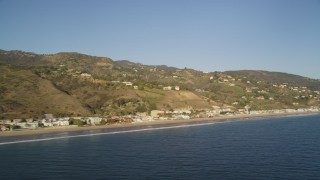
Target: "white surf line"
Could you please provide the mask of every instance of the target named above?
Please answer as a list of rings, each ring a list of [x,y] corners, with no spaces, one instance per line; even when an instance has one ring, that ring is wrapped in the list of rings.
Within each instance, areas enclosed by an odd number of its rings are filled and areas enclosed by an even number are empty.
[[[43,138],[39,139],[23,140],[18,141],[4,142],[0,143],[0,145],[14,144],[32,142],[36,142],[54,140],[71,138],[84,137],[95,136],[104,135],[119,134],[130,133],[147,131],[158,130],[168,129],[183,128],[188,127],[201,126],[215,124],[220,122],[207,122],[209,123],[190,124],[184,125],[180,125],[163,127],[145,128],[141,129],[127,130],[111,132],[97,133],[88,134],[78,135],[65,136],[61,137]]]

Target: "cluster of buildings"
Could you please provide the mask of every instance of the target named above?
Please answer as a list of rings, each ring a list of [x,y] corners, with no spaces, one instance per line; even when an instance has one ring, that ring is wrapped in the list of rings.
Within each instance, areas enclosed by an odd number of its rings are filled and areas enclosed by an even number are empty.
[[[9,131],[15,129],[30,129],[30,130],[39,128],[48,127],[52,127],[71,126],[78,126],[72,124],[72,120],[76,119],[84,122],[83,123],[83,124],[90,125],[98,125],[105,119],[98,117],[71,117],[73,118],[68,117],[54,118],[52,114],[45,114],[45,118],[36,120],[32,118],[28,119],[17,119],[9,120],[11,119],[5,120],[0,120],[0,131]]]
[[[165,120],[186,119],[190,119],[191,110],[181,110],[169,111],[153,110],[150,114],[144,113],[138,113],[135,115],[120,116],[108,117],[64,117],[56,118],[51,114],[45,114],[43,119],[35,119],[31,118],[27,119],[14,119],[0,120],[0,131],[4,131],[21,130],[29,129],[31,130],[46,127],[51,127],[72,126],[78,126],[79,123],[75,124],[74,121],[80,121],[82,125],[88,126],[117,124],[122,123],[120,124],[127,123],[134,123],[150,121],[159,120]]]
[[[293,113],[299,113],[316,112],[320,112],[320,108],[318,107],[311,107],[309,108],[290,109],[283,109],[267,110],[251,111],[250,110],[250,114],[258,114],[256,115],[263,114],[276,114]]]
[[[175,87],[169,86],[165,86],[167,87],[163,87],[163,90],[168,91],[174,90],[179,91],[180,89],[180,87],[178,86],[173,86]]]
[[[45,118],[36,120],[31,118],[32,119],[22,119],[4,120],[0,120],[0,131],[11,131],[15,129],[21,129],[19,130],[28,129],[36,129],[46,127],[76,126],[80,125],[74,123],[75,120],[80,121],[82,125],[90,126],[101,125],[106,125],[122,123],[135,123],[151,121],[160,120],[176,120],[196,118],[210,118],[220,116],[234,116],[246,114],[251,115],[277,114],[294,113],[320,112],[320,108],[318,107],[303,108],[297,109],[285,109],[263,110],[250,110],[250,106],[246,106],[245,109],[239,109],[235,111],[231,108],[227,107],[219,108],[221,107],[216,107],[211,110],[206,110],[197,112],[193,112],[192,109],[179,109],[170,111],[154,110],[151,111],[150,115],[146,113],[138,113],[134,115],[108,117],[68,117],[54,118],[52,114],[45,114]]]

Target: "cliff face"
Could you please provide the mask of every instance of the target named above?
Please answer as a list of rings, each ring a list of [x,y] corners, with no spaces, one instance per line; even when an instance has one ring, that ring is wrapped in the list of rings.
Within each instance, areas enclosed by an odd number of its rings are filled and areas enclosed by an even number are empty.
[[[19,51],[6,51],[0,50],[0,110],[1,118],[41,117],[45,113],[52,113],[58,116],[71,115],[79,115],[84,116],[96,114],[103,115],[122,115],[159,109],[163,110],[184,109],[202,110],[226,106],[236,109],[243,109],[246,105],[250,105],[252,109],[266,109],[295,108],[319,105],[320,81],[284,73],[257,71],[211,72],[207,73],[190,69],[181,69],[165,66],[150,66],[128,61],[114,61],[109,58],[92,56],[76,53],[61,53],[49,55],[41,55]]]

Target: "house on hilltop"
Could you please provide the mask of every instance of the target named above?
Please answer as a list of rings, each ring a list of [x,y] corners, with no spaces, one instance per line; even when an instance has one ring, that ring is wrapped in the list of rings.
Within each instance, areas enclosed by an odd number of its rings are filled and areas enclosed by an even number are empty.
[[[166,86],[168,87],[163,87],[163,90],[169,91],[173,89],[172,88],[171,86]]]
[[[121,82],[127,86],[132,86],[134,84],[131,82]]]
[[[84,77],[91,77],[91,74],[85,73],[81,73],[81,75],[79,76]]]

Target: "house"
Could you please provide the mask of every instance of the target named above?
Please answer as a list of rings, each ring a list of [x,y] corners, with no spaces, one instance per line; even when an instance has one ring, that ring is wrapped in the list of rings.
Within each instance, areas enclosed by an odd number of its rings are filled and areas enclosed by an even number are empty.
[[[25,122],[20,122],[15,124],[18,126],[19,126],[19,127],[24,129],[27,128],[27,123]]]
[[[16,124],[22,122],[22,119],[13,119],[13,122]]]
[[[136,90],[138,90],[138,86],[137,87],[136,85],[132,87]]]
[[[31,123],[33,122],[33,118],[30,118],[26,119],[26,122]]]
[[[238,105],[240,103],[236,101],[237,102],[233,102],[232,105]]]
[[[40,125],[36,122],[28,122],[26,127],[29,129],[37,129],[39,126]]]
[[[136,112],[137,117],[138,116],[143,117],[147,116],[147,113],[145,112]]]
[[[6,120],[2,120],[2,123],[5,124],[12,124],[12,121],[8,119]]]
[[[173,111],[173,114],[191,114],[191,111],[187,109],[177,109]]]
[[[212,117],[216,116],[220,114],[220,110],[219,109],[215,109],[215,110],[206,111],[207,118],[208,117]]]
[[[53,119],[53,117],[54,119],[53,114],[44,114],[45,118],[45,119],[50,120],[48,119]]]
[[[178,91],[180,90],[180,87],[179,86],[175,86],[175,90]]]
[[[44,125],[42,126],[48,127],[52,127],[53,125],[53,123],[49,121],[43,120],[40,122]]]
[[[5,125],[0,125],[0,131],[6,131],[7,129]]]
[[[172,90],[172,87],[170,86],[166,86],[168,87],[163,87],[163,90],[167,90],[168,91]]]
[[[158,110],[152,110],[151,113],[151,117],[155,118],[159,118],[161,116],[159,115],[164,115],[164,111]]]
[[[85,73],[81,73],[81,75],[79,76],[86,77],[91,77],[91,74]]]
[[[173,115],[172,118],[177,120],[182,119],[190,119],[190,116],[186,115]]]
[[[131,82],[121,82],[127,86],[132,86],[134,84]]]
[[[15,124],[21,128],[26,129],[34,129],[38,128],[38,123],[36,122],[28,122],[30,123],[26,122],[20,122]]]
[[[227,108],[222,108],[220,109],[220,113],[225,113],[233,111],[230,109],[232,108],[225,107]]]
[[[98,117],[88,117],[90,118],[86,119],[86,123],[89,124],[93,125],[100,124],[102,120],[102,118]]]
[[[196,89],[195,91],[201,93],[206,91],[202,89]]]
[[[154,119],[150,116],[142,116],[141,119],[143,121],[152,121]]]
[[[67,120],[59,120],[51,123],[53,124],[51,125],[56,126],[69,126],[69,121]]]
[[[252,89],[248,88],[246,88],[246,92],[248,93],[252,93]]]
[[[264,100],[266,98],[263,96],[260,96],[255,98],[258,100]]]

